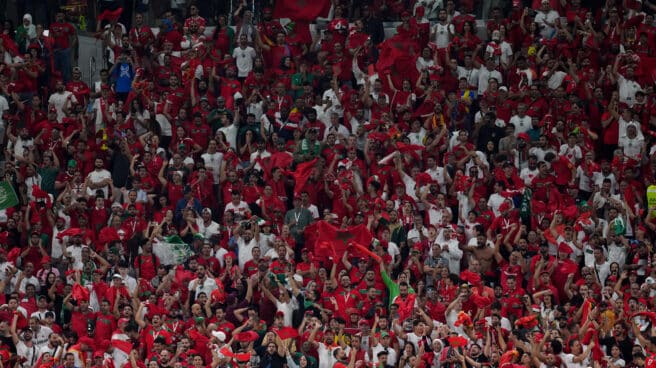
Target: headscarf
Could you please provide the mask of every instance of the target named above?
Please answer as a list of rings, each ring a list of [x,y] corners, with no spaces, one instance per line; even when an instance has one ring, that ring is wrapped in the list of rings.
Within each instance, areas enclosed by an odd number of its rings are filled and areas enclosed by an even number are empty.
[[[29,25],[22,24],[25,29],[28,37],[28,39],[33,39],[37,37],[35,26],[32,21],[32,16],[28,13],[23,16],[23,20],[27,20],[29,21]]]

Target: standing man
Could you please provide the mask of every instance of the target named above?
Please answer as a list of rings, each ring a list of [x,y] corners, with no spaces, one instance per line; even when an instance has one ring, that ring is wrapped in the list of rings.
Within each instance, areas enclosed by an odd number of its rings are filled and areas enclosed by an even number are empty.
[[[71,61],[72,55],[71,51],[76,38],[76,30],[70,23],[66,22],[64,12],[60,9],[55,16],[55,22],[51,24],[50,31],[54,40],[54,54],[55,68],[62,72],[64,83],[68,83],[71,78]]]
[[[311,212],[306,208],[302,206],[303,202],[300,194],[295,194],[293,201],[293,208],[286,213],[284,221],[289,227],[292,235],[296,241],[296,249],[301,249],[304,243],[304,236],[303,236],[306,226],[313,222],[313,217]]]

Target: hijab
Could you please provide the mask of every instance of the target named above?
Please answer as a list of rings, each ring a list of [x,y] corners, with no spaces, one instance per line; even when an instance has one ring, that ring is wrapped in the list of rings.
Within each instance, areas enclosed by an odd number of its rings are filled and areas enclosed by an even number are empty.
[[[22,24],[26,31],[27,35],[29,39],[33,39],[37,37],[35,26],[32,21],[32,17],[30,14],[26,14],[23,16],[23,20],[28,20],[29,24],[28,25]]]

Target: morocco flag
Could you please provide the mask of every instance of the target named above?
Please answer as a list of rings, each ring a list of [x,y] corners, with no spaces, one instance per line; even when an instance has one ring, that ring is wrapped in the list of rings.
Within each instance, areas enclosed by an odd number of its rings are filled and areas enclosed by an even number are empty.
[[[339,228],[325,221],[319,221],[306,227],[305,232],[306,242],[305,246],[314,251],[314,255],[319,258],[325,259],[335,255],[340,256],[353,244],[360,244],[367,247],[371,244],[373,237],[365,225],[352,226],[345,229]]]
[[[299,164],[297,166],[295,170],[292,174],[294,178],[295,183],[294,192],[295,195],[300,193],[311,175],[316,163],[318,160],[317,158],[313,159],[313,160]]]
[[[273,15],[274,18],[289,18],[295,21],[308,21],[313,22],[318,17],[326,17],[330,9],[331,1],[329,0],[276,0]]]

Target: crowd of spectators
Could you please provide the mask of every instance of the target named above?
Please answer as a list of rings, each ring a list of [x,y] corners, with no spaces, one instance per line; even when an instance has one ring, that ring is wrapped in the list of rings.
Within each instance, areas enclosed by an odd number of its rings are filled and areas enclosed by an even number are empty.
[[[138,13],[129,29],[116,21],[121,12],[111,8],[100,15],[97,35],[107,60],[98,80],[88,86],[75,62],[76,30],[59,10],[47,32],[26,13],[16,31],[6,24],[0,42],[0,140],[4,149],[2,178],[14,188],[19,204],[0,211],[0,363],[10,368],[182,368],[186,367],[337,368],[653,368],[656,349],[656,258],[652,244],[656,229],[656,146],[655,49],[654,5],[648,0],[607,0],[584,7],[579,0],[511,1],[503,8],[490,1],[374,1],[360,7],[346,7],[338,0],[311,31],[300,21],[273,18],[273,9],[239,5],[232,14],[218,16],[214,30],[193,3],[181,18],[167,11],[155,33]],[[370,244],[345,243],[365,232],[373,238]],[[317,223],[339,230],[316,239]],[[490,15],[480,30],[473,14],[475,10]],[[399,20],[396,30],[384,30],[383,20]]]

